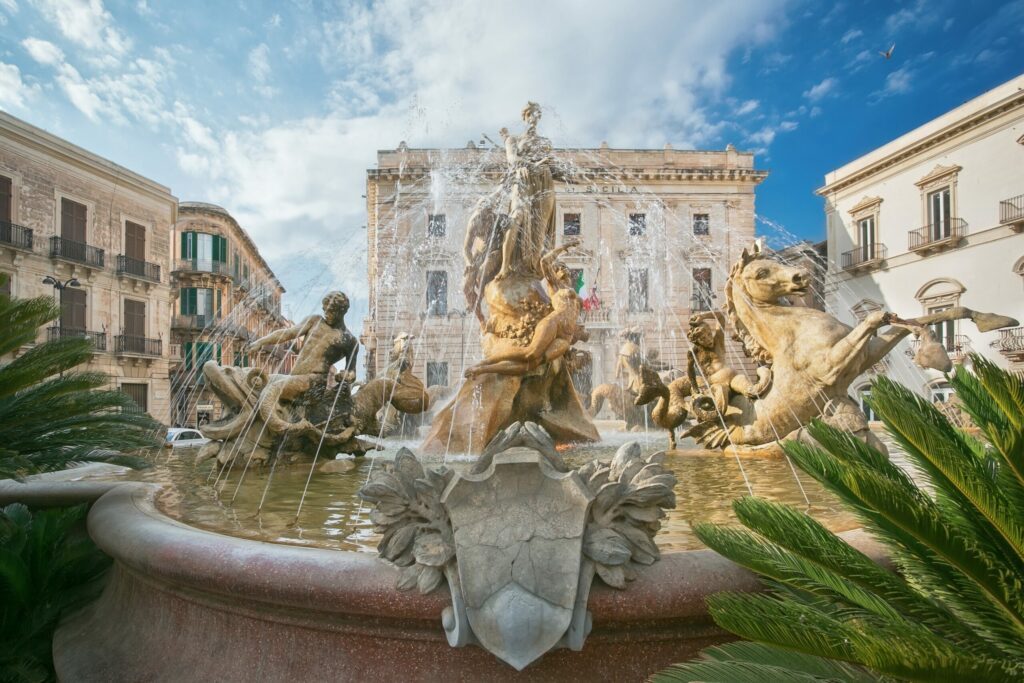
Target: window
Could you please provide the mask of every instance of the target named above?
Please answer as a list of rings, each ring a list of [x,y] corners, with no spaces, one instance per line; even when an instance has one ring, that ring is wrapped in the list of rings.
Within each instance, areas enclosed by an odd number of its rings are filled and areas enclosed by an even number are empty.
[[[148,409],[148,385],[141,383],[123,383],[120,387],[121,392],[129,396],[135,402],[135,409],[126,409],[127,412],[146,412]]]
[[[13,192],[12,179],[4,176],[0,176],[0,222],[13,222]]]
[[[221,270],[213,263],[227,264],[227,238],[221,236],[189,231],[181,232],[181,259],[193,261],[195,269],[208,271]]]
[[[216,360],[219,364],[221,361],[221,345],[210,342],[184,342],[183,349],[184,364],[186,369],[201,368],[207,361]]]
[[[235,352],[233,365],[237,367],[249,367],[249,354],[240,352]]]
[[[575,291],[578,293],[582,290],[584,283],[584,273],[583,269],[573,268],[568,269]]]
[[[86,243],[87,206],[62,197],[61,202],[61,237],[67,240],[80,243]]]
[[[444,237],[446,233],[446,214],[432,214],[428,216],[427,229],[427,233],[429,237]]]
[[[710,219],[709,214],[693,214],[693,235],[709,235],[710,231]]]
[[[955,393],[950,384],[943,382],[933,386],[930,391],[931,395],[931,399],[933,403],[949,403]]]
[[[192,315],[197,317],[197,324],[202,327],[211,325],[215,317],[215,313],[219,308],[215,308],[215,303],[220,301],[220,291],[215,296],[215,290],[211,288],[181,288],[180,293],[180,314],[185,315]]]
[[[145,302],[125,299],[123,312],[124,314],[124,335],[130,337],[141,338],[145,337],[145,317],[146,307]]]
[[[125,226],[125,257],[141,262],[144,262],[146,258],[145,237],[146,233],[145,227],[139,224],[130,221],[126,221]]]
[[[629,214],[628,229],[629,236],[643,236],[646,231],[646,214],[635,213],[637,214]]]
[[[870,388],[865,388],[859,391],[860,398],[859,403],[862,411],[869,421],[878,421],[878,418],[868,403],[871,397],[871,393]]]
[[[83,332],[87,329],[86,320],[86,292],[81,289],[68,287],[60,291],[60,302],[61,308],[60,325],[62,329],[79,331]]]
[[[629,279],[628,286],[629,299],[628,304],[628,310],[632,312],[640,312],[650,310],[648,306],[648,269],[630,269],[628,276]]]
[[[951,352],[955,351],[956,342],[955,339],[955,321],[949,320],[930,324],[930,327],[938,342],[943,345],[947,352]],[[939,313],[943,311],[949,310],[952,306],[941,306],[928,309],[929,314]]]
[[[874,246],[876,241],[875,232],[875,219],[873,215],[860,219],[858,222],[859,241],[862,260],[867,261],[874,259]]]
[[[0,296],[5,296],[9,298],[12,296],[13,288],[13,274],[5,272],[0,272]]]
[[[712,293],[711,268],[696,268],[692,270],[693,286],[693,310],[698,311],[708,311],[712,309]]]
[[[567,236],[577,236],[581,234],[581,214],[577,213],[567,213],[563,215],[563,234]]]
[[[940,240],[951,236],[951,225],[950,188],[946,187],[928,194],[928,224],[932,240]]]
[[[447,314],[447,296],[448,280],[446,271],[427,271],[426,277],[427,281],[426,294],[426,311],[428,315],[437,316],[442,316]]]
[[[443,361],[428,361],[426,365],[426,386],[447,386],[449,382],[449,367],[447,362]]]

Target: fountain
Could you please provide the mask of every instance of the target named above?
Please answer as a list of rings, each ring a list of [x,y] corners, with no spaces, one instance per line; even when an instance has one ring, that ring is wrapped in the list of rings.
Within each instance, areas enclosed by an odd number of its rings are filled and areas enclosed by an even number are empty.
[[[779,460],[738,456],[771,454],[783,438],[803,438],[800,427],[818,416],[878,445],[858,407],[846,396],[851,382],[910,333],[923,338],[916,360],[937,368],[948,363],[926,326],[941,319],[971,319],[983,330],[1018,324],[1011,319],[961,308],[910,320],[878,312],[851,329],[823,311],[787,303],[786,297],[805,293],[807,273],[773,259],[757,245],[745,251],[730,270],[724,309],[694,315],[688,322],[689,356],[684,374],[661,365],[635,330],[625,330],[619,359],[628,407],[641,416],[628,426],[669,430],[669,452],[653,447],[647,433],[599,434],[570,381],[574,344],[586,336],[578,296],[563,260],[576,243],[553,244],[554,178],[566,172],[537,130],[540,108],[531,103],[523,112],[527,131],[516,137],[503,130],[505,168],[495,188],[480,198],[468,222],[464,292],[481,328],[484,354],[433,420],[422,444],[382,439],[389,426],[427,412],[436,398],[411,371],[418,336],[411,330],[396,339],[388,372],[354,389],[357,342],[344,326],[347,297],[334,291],[323,298],[323,313],[254,342],[261,346],[305,339],[291,375],[205,364],[203,374],[230,412],[211,428],[216,441],[198,455],[198,467],[166,455],[133,483],[109,474],[90,479],[85,473],[0,486],[0,504],[17,499],[39,505],[93,502],[88,532],[116,562],[101,599],[63,624],[53,645],[58,673],[63,680],[247,680],[255,679],[552,680],[588,678],[636,680],[726,638],[706,614],[704,596],[723,590],[758,590],[757,579],[711,552],[688,543],[691,520],[725,520],[730,499],[753,492],[755,485],[811,511],[876,560],[883,553],[816,489]],[[340,454],[361,455],[347,471],[315,470],[316,460]],[[742,341],[745,359],[728,358],[727,336]]]

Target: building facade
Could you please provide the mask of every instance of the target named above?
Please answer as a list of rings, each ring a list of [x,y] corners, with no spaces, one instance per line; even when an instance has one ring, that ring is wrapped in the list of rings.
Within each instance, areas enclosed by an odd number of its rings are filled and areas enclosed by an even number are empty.
[[[199,426],[220,416],[222,408],[218,399],[205,385],[201,372],[202,366],[209,359],[225,365],[261,368],[268,373],[290,372],[294,353],[282,347],[264,349],[251,353],[245,348],[249,342],[291,323],[281,315],[281,298],[285,291],[247,233],[223,207],[201,202],[181,202],[178,206],[178,220],[172,228],[170,242],[174,260],[171,269],[172,304],[170,357],[174,399],[172,423],[177,426]]]
[[[830,309],[851,324],[873,310],[885,309],[909,317],[961,306],[1024,318],[1024,79],[1023,75],[980,96],[826,175],[825,184],[817,193],[824,198],[830,271],[827,298]],[[1024,368],[1024,328],[982,333],[969,321],[936,325],[936,334],[956,363],[962,363],[970,351],[979,353],[1009,368]],[[911,370],[905,358],[897,357],[900,367],[884,366],[875,370],[888,372],[936,401],[948,398],[950,389],[939,372]],[[906,355],[913,355],[909,341],[899,349]],[[869,377],[853,386],[863,392]]]
[[[54,296],[62,306],[60,318],[39,334],[38,341],[70,336],[89,338],[93,343],[93,356],[84,369],[105,373],[110,379],[110,387],[129,394],[139,407],[164,423],[171,413],[169,368],[171,229],[176,219],[177,201],[168,188],[0,111],[0,271],[9,277],[3,291],[18,298]],[[75,280],[61,290],[43,282],[47,276],[62,284]]]
[[[673,366],[685,367],[687,348],[685,333],[690,312],[720,305],[729,266],[753,239],[755,188],[768,174],[754,168],[753,155],[734,150],[708,151],[611,149],[604,143],[600,148],[557,150],[557,242],[577,237],[583,244],[561,258],[574,271],[588,310],[584,313],[591,340],[576,345],[584,351],[584,366],[575,376],[579,393],[588,396],[591,386],[614,381],[620,332],[627,327],[642,327],[647,350]],[[478,199],[493,189],[504,173],[504,157],[498,150],[477,148],[473,142],[461,149],[397,149],[378,152],[377,168],[367,171],[369,317],[364,322],[362,341],[366,348],[369,375],[384,370],[394,336],[405,333],[415,335],[415,372],[429,385],[455,385],[466,368],[480,359],[480,328],[472,311],[467,312],[463,287],[463,244],[467,219]]]

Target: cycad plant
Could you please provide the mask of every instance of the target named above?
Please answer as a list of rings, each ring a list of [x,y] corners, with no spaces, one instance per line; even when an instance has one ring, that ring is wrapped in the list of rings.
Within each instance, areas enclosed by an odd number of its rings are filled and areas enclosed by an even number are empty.
[[[142,448],[156,446],[156,431],[159,426],[150,416],[137,412],[132,399],[120,391],[100,390],[109,380],[105,374],[72,370],[90,358],[93,344],[85,338],[65,338],[36,345],[0,368],[0,480],[65,468],[75,462],[108,462],[132,466],[144,465],[144,460],[124,454]],[[0,295],[0,357],[36,340],[37,328],[59,317],[59,309],[49,297],[19,300]]]
[[[820,448],[792,442],[784,448],[795,463],[834,493],[857,514],[865,529],[885,546],[895,565],[895,573],[881,567],[805,514],[787,506],[752,497],[736,501],[734,508],[744,528],[703,524],[696,528],[697,535],[712,549],[762,575],[770,590],[764,594],[717,594],[708,600],[710,612],[718,624],[747,641],[706,649],[697,660],[670,668],[653,677],[658,681],[757,681],[868,681],[879,680],[1003,682],[1024,679],[1024,380],[975,355],[971,357],[974,373],[960,370],[949,379],[984,439],[978,439],[953,426],[941,412],[913,392],[884,377],[873,382],[870,402],[914,468],[913,479],[885,456],[846,433],[816,422],[809,429]]]
[[[52,659],[52,642],[53,632],[62,616],[86,604],[98,596],[102,588],[102,579],[111,562],[90,540],[84,529],[86,506],[52,509],[30,512],[23,504],[12,504],[0,509],[0,649],[0,680],[29,683],[56,680]]]

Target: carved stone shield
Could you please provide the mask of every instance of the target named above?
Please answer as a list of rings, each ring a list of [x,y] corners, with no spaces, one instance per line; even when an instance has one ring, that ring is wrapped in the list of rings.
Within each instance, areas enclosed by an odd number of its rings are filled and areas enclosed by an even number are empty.
[[[574,471],[558,472],[541,453],[517,449],[497,455],[488,468],[479,474],[464,473],[454,477],[441,498],[450,516],[458,560],[458,576],[467,620],[478,643],[519,671],[559,643],[572,621],[580,576],[582,542],[592,495]]]

